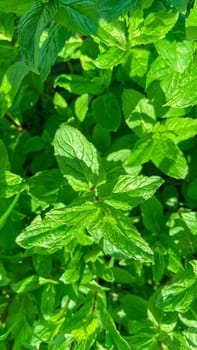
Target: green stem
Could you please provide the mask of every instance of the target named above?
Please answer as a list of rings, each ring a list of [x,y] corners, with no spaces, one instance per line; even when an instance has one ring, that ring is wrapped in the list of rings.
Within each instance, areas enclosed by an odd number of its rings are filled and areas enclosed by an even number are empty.
[[[1,216],[0,221],[0,230],[2,229],[5,224],[7,220],[7,219],[11,213],[17,202],[19,198],[20,194],[19,192],[14,198],[13,200],[4,214]]]

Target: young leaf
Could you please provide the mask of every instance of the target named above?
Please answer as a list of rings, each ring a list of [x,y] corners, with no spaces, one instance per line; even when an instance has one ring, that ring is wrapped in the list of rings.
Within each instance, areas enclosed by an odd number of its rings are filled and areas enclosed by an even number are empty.
[[[89,191],[93,187],[103,181],[103,173],[98,153],[95,147],[85,138],[80,131],[72,127],[67,125],[63,125],[56,133],[54,142],[55,154],[57,160],[61,171],[75,191]]]

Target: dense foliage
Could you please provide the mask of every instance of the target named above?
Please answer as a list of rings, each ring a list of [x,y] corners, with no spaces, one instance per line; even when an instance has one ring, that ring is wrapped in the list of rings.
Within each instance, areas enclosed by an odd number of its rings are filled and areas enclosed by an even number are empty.
[[[99,350],[195,350],[197,346],[197,162],[197,1],[183,0],[0,0],[0,251],[0,349]]]

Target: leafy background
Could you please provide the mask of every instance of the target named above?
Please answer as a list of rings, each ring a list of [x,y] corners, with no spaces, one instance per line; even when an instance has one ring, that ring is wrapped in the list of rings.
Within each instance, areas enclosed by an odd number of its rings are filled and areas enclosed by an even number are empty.
[[[197,102],[197,2],[188,0],[126,0],[23,0],[0,0],[0,188],[0,333],[1,349],[100,350],[109,349],[160,350],[194,350],[197,346],[197,237],[197,170],[196,166]]]

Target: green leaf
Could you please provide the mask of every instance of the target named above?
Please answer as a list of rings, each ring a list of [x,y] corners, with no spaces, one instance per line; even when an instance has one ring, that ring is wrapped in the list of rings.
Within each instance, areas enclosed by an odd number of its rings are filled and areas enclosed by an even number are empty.
[[[65,179],[62,175],[59,169],[52,169],[48,170],[45,170],[38,172],[30,178],[29,185],[29,191],[31,195],[35,197],[44,202],[53,204],[57,202],[66,202],[70,203],[74,198],[75,194],[71,187],[70,187]]]
[[[135,90],[131,89],[124,89],[122,96],[122,103],[125,120],[130,129],[134,131],[138,137],[140,137],[147,133],[152,131],[156,120],[156,116],[155,114],[154,107],[146,97],[141,93]]]
[[[6,147],[3,142],[4,141],[0,140],[0,152],[1,156],[0,161],[0,173],[4,171],[9,169],[10,167],[10,165],[8,153]]]
[[[152,261],[152,251],[148,245],[145,241],[140,235],[137,231],[135,227],[131,224],[131,220],[128,218],[118,210],[106,205],[101,206],[102,212],[102,216],[98,218],[98,222],[94,222],[94,224],[89,226],[88,231],[96,237],[102,237],[108,241],[120,251],[128,257],[146,262]]]
[[[55,87],[58,86],[63,88],[73,93],[78,95],[87,94],[91,94],[95,95],[99,94],[103,92],[104,88],[99,82],[93,79],[90,79],[86,77],[74,74],[63,74],[58,76],[55,80]]]
[[[110,92],[104,95],[97,97],[93,102],[92,106],[93,114],[97,123],[99,124],[105,129],[112,131],[116,131],[120,125],[121,119],[121,113],[118,100],[117,99],[114,94]]]
[[[13,284],[12,287],[13,291],[17,293],[24,293],[30,291],[35,290],[39,288],[40,288],[39,281],[39,277],[36,275],[31,275],[18,282]]]
[[[56,132],[54,143],[55,151],[55,155],[59,165],[61,171],[75,191],[89,191],[93,187],[103,181],[103,174],[100,162],[99,156],[95,147],[82,135],[80,131],[70,126],[64,125]]]
[[[196,40],[197,38],[197,3],[195,2],[194,1],[194,6],[190,11],[190,13],[186,20],[186,38],[189,40]]]
[[[154,145],[152,150],[151,159],[152,161],[163,173],[176,179],[184,179],[186,176],[188,172],[188,166],[183,154],[176,144],[171,140],[166,138],[161,138],[159,133],[155,133]]]
[[[121,336],[119,332],[116,328],[115,324],[112,318],[106,309],[104,305],[100,299],[99,298],[98,303],[99,311],[101,320],[104,326],[108,331],[112,337],[115,344],[118,350],[129,350],[130,348],[126,340]]]
[[[191,304],[195,298],[195,297],[197,290],[197,285],[195,276],[191,270],[189,270],[184,272],[176,279],[178,280],[170,285],[168,285],[163,287],[157,299],[157,304],[162,310],[167,311],[176,311],[182,313],[187,312],[189,309]]]
[[[55,5],[52,1],[45,4],[39,0],[36,0],[33,5],[31,9],[21,18],[18,29],[19,33],[19,38],[18,38],[24,62],[25,62],[29,69],[36,73],[40,72],[39,71],[39,67],[41,60],[40,42],[41,36],[44,30],[47,26],[53,19],[56,10]],[[47,61],[49,58],[47,56]],[[44,54],[44,48],[43,51]]]
[[[150,60],[151,60],[152,55],[150,51],[142,47],[138,47],[140,48],[132,48],[129,55],[128,56],[127,60],[119,67],[118,68],[117,75],[117,79],[120,81],[128,81],[131,79],[136,82],[141,86],[145,86],[146,77],[145,75],[148,69]]]
[[[41,312],[45,319],[48,319],[53,312],[54,311],[55,303],[56,292],[55,288],[53,284],[46,284],[48,285],[44,286],[41,296]]]
[[[11,106],[17,93],[24,78],[28,73],[28,69],[24,64],[23,62],[17,62],[13,64],[12,64],[5,73],[0,87],[0,116],[3,117],[4,115]]]
[[[84,252],[83,249],[78,248],[76,252],[72,255],[72,258],[68,265],[67,264],[66,271],[60,276],[60,280],[65,284],[69,284],[77,282],[80,278],[83,271],[84,265],[83,256]],[[80,232],[79,233],[80,235]]]
[[[66,241],[70,239],[70,230],[71,229],[67,228],[65,233],[65,226],[63,222],[59,220],[58,216],[56,216],[56,221],[52,220],[48,215],[43,221],[39,215],[31,222],[32,223],[28,226],[17,236],[16,243],[22,247],[26,249],[37,247],[44,249],[48,249],[49,252],[54,252],[63,247],[66,243]]]
[[[55,15],[55,20],[59,23],[64,26],[70,31],[79,32],[83,34],[96,34],[97,30],[97,18],[98,14],[97,7],[97,2],[94,0],[87,0],[83,1],[75,0],[59,0],[58,2],[57,11]]]
[[[152,197],[158,188],[162,185],[163,181],[160,177],[156,176],[146,177],[141,175],[137,176],[123,175],[118,178],[118,180],[115,185],[109,198],[105,199],[105,202],[119,209],[125,209],[127,210],[135,206]]]
[[[100,0],[99,3],[100,15],[106,19],[106,20],[110,21],[117,18],[121,15],[124,15],[128,10],[131,6],[131,4],[130,0],[118,0],[120,1],[114,0]]]
[[[0,9],[6,12],[16,13],[17,15],[21,15],[27,11],[33,4],[33,0],[25,0],[22,2],[19,0],[9,0],[9,4],[7,1],[8,0],[0,0]]]
[[[150,198],[141,204],[141,209],[144,226],[151,232],[160,232],[162,227],[163,215],[163,207],[159,200],[155,197],[151,197],[153,198]]]
[[[72,240],[75,229],[80,236],[80,229],[89,225],[96,220],[100,212],[99,208],[96,208],[94,204],[90,203],[85,204],[82,206],[70,207],[63,209],[56,209],[49,211],[43,220],[39,215],[32,221],[30,225],[26,227],[16,239],[17,244],[27,249],[38,247],[42,248],[47,249],[52,252],[56,251]]]
[[[127,164],[130,166],[135,166],[143,164],[147,162],[151,159],[152,152],[153,150],[154,142],[152,138],[152,134],[148,134],[141,138],[136,142],[134,148],[133,146],[132,152],[127,161]]]
[[[42,80],[45,80],[50,72],[52,64],[53,65],[54,64],[58,54],[65,44],[65,41],[69,39],[70,34],[63,27],[58,24],[52,22],[51,26],[47,32],[47,37],[44,41],[41,47],[40,62],[39,68]]]

